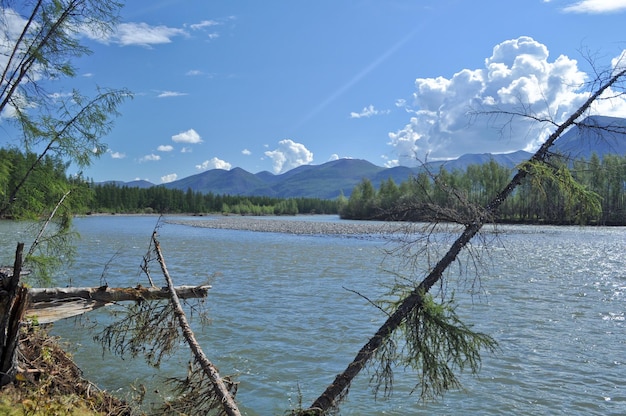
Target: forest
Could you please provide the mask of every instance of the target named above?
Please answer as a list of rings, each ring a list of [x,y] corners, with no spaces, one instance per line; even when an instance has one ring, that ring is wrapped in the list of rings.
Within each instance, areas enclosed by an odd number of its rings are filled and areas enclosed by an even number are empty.
[[[512,195],[502,205],[494,222],[539,224],[626,225],[626,156],[605,155],[602,159],[594,154],[589,160],[579,159],[568,164],[565,160],[557,158],[551,160],[551,171],[557,175],[548,175],[538,170],[530,177],[526,178]],[[456,170],[449,172],[443,169],[435,173],[423,172],[397,185],[390,179],[380,184],[377,190],[369,180],[363,180],[353,191],[347,203],[341,206],[340,212],[341,218],[350,219],[423,221],[458,221],[446,216],[446,212],[459,212],[467,211],[472,206],[484,206],[491,197],[509,181],[513,174],[511,170],[492,161],[482,165],[471,165],[464,171]],[[585,190],[595,208],[591,211],[580,211],[581,200],[571,199],[571,185]],[[414,209],[404,211],[398,207],[410,207]],[[415,206],[423,207],[416,211]],[[465,212],[469,218],[471,213]]]
[[[285,215],[308,214],[337,214],[339,201],[310,198],[275,198],[260,196],[240,196],[205,194],[189,190],[185,191],[157,186],[146,188],[119,186],[114,183],[95,183],[80,176],[71,176],[67,174],[68,165],[59,158],[47,156],[38,163],[36,154],[15,149],[0,149],[0,196],[2,216],[6,218],[23,219],[34,219],[43,213],[48,212],[59,202],[65,193],[71,190],[70,196],[64,200],[63,206],[75,214],[106,213],[128,214],[133,213],[187,213],[192,214],[217,213],[243,215]],[[25,172],[30,172],[24,181]]]
[[[462,211],[467,202],[480,206],[512,177],[512,171],[492,161],[482,165],[470,165],[465,171],[455,170],[450,172],[442,168],[436,173],[422,172],[399,184],[389,179],[376,186],[366,179],[354,188],[349,198],[342,196],[333,201],[313,198],[275,198],[264,196],[242,196],[205,194],[188,189],[184,191],[157,186],[146,188],[120,186],[114,183],[95,183],[80,176],[67,176],[67,163],[55,157],[45,157],[28,176],[25,182],[18,187],[18,182],[33,165],[37,155],[13,149],[0,149],[0,192],[3,217],[27,219],[54,207],[65,193],[71,190],[72,196],[64,202],[69,211],[80,214],[97,213],[186,213],[193,214],[216,213],[242,215],[340,214],[344,219],[422,221],[431,220],[432,207],[439,207],[440,221],[453,220],[445,217],[446,210]],[[551,160],[552,166],[558,175],[543,178],[539,172],[523,182],[513,195],[503,204],[495,221],[509,223],[550,224],[626,225],[626,156],[606,155],[602,158],[594,154],[589,160],[579,159],[568,164],[563,160]],[[581,201],[571,200],[563,185],[568,177],[587,190],[597,202],[597,210],[582,214],[577,205]],[[407,217],[397,208],[404,205],[415,207],[416,202],[425,207],[425,211],[412,209]],[[9,190],[19,189],[14,195]]]

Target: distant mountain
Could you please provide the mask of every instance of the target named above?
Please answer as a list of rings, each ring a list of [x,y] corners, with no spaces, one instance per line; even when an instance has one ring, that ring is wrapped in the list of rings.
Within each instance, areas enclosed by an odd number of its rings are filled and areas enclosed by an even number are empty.
[[[118,181],[107,181],[99,183],[101,184],[113,184],[119,187],[124,187],[124,186],[128,187],[143,188],[149,188],[153,186],[155,186],[156,185],[148,181],[142,180],[135,180],[133,181],[128,182]]]
[[[560,153],[568,156],[573,159],[583,158],[588,160],[594,152],[601,157],[605,154],[609,154],[626,155],[626,134],[622,133],[626,130],[626,119],[622,118],[603,116],[590,116],[563,134],[555,143],[555,149]]]
[[[339,159],[319,165],[303,165],[284,173],[278,175],[265,171],[253,174],[239,168],[228,170],[214,169],[162,185],[167,188],[184,190],[191,189],[196,192],[247,196],[294,197],[306,197],[326,199],[333,199],[342,194],[349,196],[353,188],[365,178],[370,180],[376,188],[384,181],[390,178],[399,183],[420,172],[425,167],[413,168],[401,166],[390,168],[379,167],[365,160],[353,159]],[[601,157],[605,154],[613,154],[626,155],[626,134],[617,132],[626,129],[626,119],[600,116],[589,117],[563,134],[555,144],[555,151],[573,158],[589,158],[594,151]],[[448,171],[459,170],[463,171],[470,165],[483,164],[493,160],[501,165],[512,169],[530,157],[531,153],[522,151],[503,154],[466,154],[454,160],[428,162],[426,166],[431,172],[437,172],[442,165]],[[154,185],[146,181],[136,181],[126,183],[114,182],[121,186],[149,187]],[[604,130],[593,129],[592,126],[605,126]]]
[[[401,166],[390,168],[380,167],[361,159],[339,159],[319,165],[303,165],[282,174],[276,175],[266,171],[255,174],[250,173],[240,168],[235,168],[230,171],[215,169],[165,184],[165,188],[185,190],[190,188],[195,191],[206,193],[252,196],[265,196],[285,198],[292,197],[305,197],[325,199],[333,199],[342,194],[349,196],[353,188],[365,178],[370,180],[376,187],[390,178],[398,184],[417,174],[422,168],[412,168]],[[465,155],[456,160],[443,162],[430,162],[427,167],[432,171],[437,171],[442,164],[450,171],[456,169],[465,170],[470,164],[481,164],[493,159],[499,164],[512,168],[529,157],[529,153],[520,151],[508,154],[489,155],[489,154]]]
[[[240,168],[234,168],[230,170],[213,169],[175,181],[162,185],[170,189],[177,189],[186,190],[190,188],[196,192],[220,194],[241,195],[269,195],[273,194],[269,184],[259,177]]]
[[[439,166],[443,166],[446,170],[451,171],[458,170],[465,171],[469,165],[480,165],[490,162],[492,159],[499,164],[510,169],[514,168],[518,165],[533,155],[531,153],[519,150],[515,152],[503,154],[491,154],[487,153],[479,154],[465,154],[456,159],[442,162],[440,161],[427,163],[427,166],[433,171],[437,171]],[[433,167],[437,167],[437,169],[433,169]]]

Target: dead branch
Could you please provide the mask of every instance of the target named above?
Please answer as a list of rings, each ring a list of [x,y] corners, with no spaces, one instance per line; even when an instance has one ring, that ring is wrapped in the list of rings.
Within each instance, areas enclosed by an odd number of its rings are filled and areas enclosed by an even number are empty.
[[[196,360],[212,384],[214,392],[217,397],[221,402],[224,413],[229,416],[242,416],[233,397],[219,374],[218,370],[208,359],[195,338],[194,334],[189,325],[168,271],[156,235],[155,231],[152,237],[158,261],[169,288],[171,297],[169,297],[174,307],[174,312],[177,317],[184,336]]]

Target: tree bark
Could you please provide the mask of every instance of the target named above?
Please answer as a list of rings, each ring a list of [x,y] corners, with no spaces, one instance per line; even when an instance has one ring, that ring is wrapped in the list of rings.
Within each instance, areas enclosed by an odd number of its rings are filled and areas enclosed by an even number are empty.
[[[17,358],[15,353],[18,345],[19,331],[24,313],[26,302],[26,290],[23,286],[19,286],[19,282],[22,265],[22,259],[24,244],[18,243],[16,251],[13,274],[2,279],[2,287],[0,290],[0,315],[1,319],[0,336],[0,387],[4,386],[10,383],[14,380],[17,373]]]
[[[241,416],[236,403],[220,376],[218,370],[208,359],[202,350],[196,339],[186,318],[164,260],[155,232],[153,235],[153,240],[158,261],[167,282],[170,292],[172,302],[184,336],[195,358],[213,385],[215,394],[221,401],[224,412],[229,416]]]
[[[352,381],[365,366],[385,340],[394,332],[414,309],[421,307],[423,294],[429,291],[442,277],[443,273],[457,257],[460,252],[466,245],[480,230],[485,223],[499,208],[504,201],[529,173],[522,167],[505,187],[486,206],[482,217],[467,225],[462,233],[454,242],[447,253],[440,260],[419,286],[404,299],[396,310],[361,349],[354,359],[342,373],[336,376],[335,380],[313,403],[306,414],[324,415],[333,409],[344,395]],[[548,150],[567,128],[575,124],[577,119],[582,115],[601,94],[626,74],[626,70],[621,70],[615,74],[595,92],[591,95],[583,105],[555,130],[531,158],[528,162],[544,162],[549,156]]]
[[[121,301],[136,301],[166,299],[170,299],[170,292],[168,287],[161,288],[140,286],[128,288],[111,288],[103,285],[102,287],[78,287],[56,288],[32,288],[28,290],[29,305],[24,316],[33,318],[39,323],[48,323],[85,313],[89,311]],[[194,298],[207,298],[210,286],[180,286],[174,288],[178,297],[183,299]]]

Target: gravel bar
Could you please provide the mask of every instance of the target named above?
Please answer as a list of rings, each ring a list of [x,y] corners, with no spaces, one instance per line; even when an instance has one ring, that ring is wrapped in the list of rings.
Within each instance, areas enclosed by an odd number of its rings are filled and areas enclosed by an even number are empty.
[[[375,221],[364,221],[360,222],[350,221],[343,222],[323,221],[288,219],[280,219],[260,217],[240,216],[216,216],[205,219],[181,220],[168,220],[167,223],[206,228],[239,230],[308,235],[354,235],[363,234],[367,235],[386,234],[401,232],[406,232],[408,223],[399,223]]]

